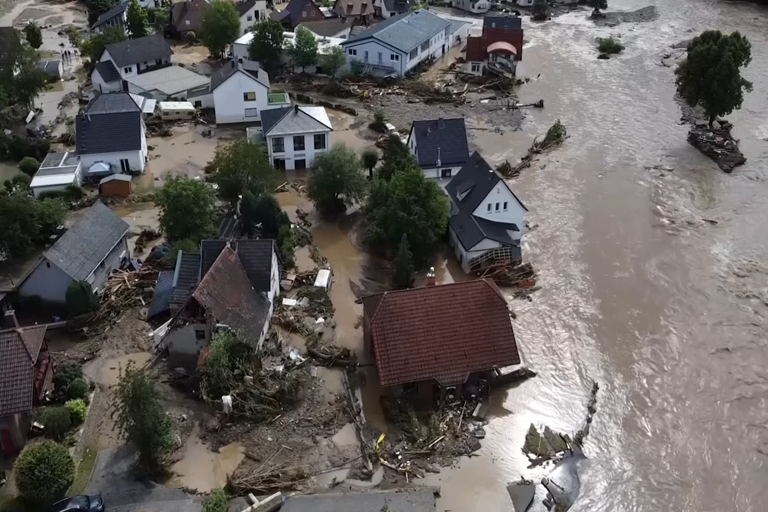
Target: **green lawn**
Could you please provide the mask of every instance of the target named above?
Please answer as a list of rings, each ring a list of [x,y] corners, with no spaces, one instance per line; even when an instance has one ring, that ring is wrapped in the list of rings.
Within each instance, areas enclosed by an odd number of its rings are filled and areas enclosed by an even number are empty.
[[[274,92],[268,94],[268,104],[277,103],[288,103],[289,101],[288,95],[284,92]]]
[[[70,495],[74,495],[83,494],[90,480],[94,467],[98,453],[98,450],[88,447],[87,446],[84,450],[82,459],[78,465],[75,479],[71,488]]]

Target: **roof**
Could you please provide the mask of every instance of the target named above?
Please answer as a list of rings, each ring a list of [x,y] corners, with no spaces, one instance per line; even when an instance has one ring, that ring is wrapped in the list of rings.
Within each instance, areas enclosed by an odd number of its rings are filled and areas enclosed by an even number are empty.
[[[412,6],[417,4],[415,0],[384,0],[384,3],[387,9],[390,13],[404,13],[409,11]]]
[[[126,79],[129,82],[147,91],[152,91],[156,90],[166,95],[171,96],[197,87],[209,85],[210,78],[179,66],[168,66],[152,71],[140,74]]]
[[[174,52],[161,34],[155,34],[136,39],[131,39],[106,45],[105,48],[118,68],[142,62],[150,62],[160,59],[169,59]]]
[[[469,250],[486,238],[496,241],[507,246],[519,247],[519,243],[514,240],[507,231],[520,231],[519,227],[513,223],[500,223],[489,221],[480,217],[474,216],[470,210],[460,210],[459,212],[449,218],[449,224],[451,228],[455,233],[463,247],[467,250]]]
[[[76,146],[79,154],[86,154],[107,153],[139,150],[142,144],[141,123],[141,113],[137,111],[104,115],[94,115],[88,116],[80,113],[76,118]]]
[[[200,281],[200,270],[201,257],[200,253],[195,253],[179,251],[177,255],[176,267],[173,273],[173,292],[170,298],[170,304],[183,305],[187,300]]]
[[[100,94],[90,100],[84,111],[87,115],[110,114],[130,112],[140,112],[141,108],[138,106],[129,93],[123,92],[110,92]]]
[[[294,26],[299,22],[300,15],[307,3],[315,3],[311,0],[290,0],[286,8],[281,11],[272,13],[271,17],[276,20],[281,21],[288,17],[290,18],[291,25]]]
[[[132,181],[132,177],[127,174],[113,174],[103,178],[99,181],[99,185],[109,182],[114,181],[123,181],[128,182]]]
[[[500,14],[485,14],[483,18],[483,27],[493,28],[522,29],[522,20],[521,16]]]
[[[334,4],[334,9],[338,14],[340,16],[356,16],[373,15],[374,11],[373,0],[337,0]]]
[[[342,45],[343,46],[366,39],[372,38],[404,52],[408,52],[451,25],[451,22],[425,10],[417,10],[393,16],[362,32],[347,39]]]
[[[299,26],[306,28],[315,34],[322,37],[333,37],[342,32],[349,30],[351,26],[350,22],[346,19],[335,17],[320,21],[302,22]]]
[[[213,318],[216,322],[225,324],[234,330],[242,330],[249,333],[261,333],[266,323],[269,319],[269,302],[252,287],[237,253],[229,247],[225,247],[193,293],[193,297]]]
[[[208,4],[205,0],[192,0],[179,2],[172,4],[170,17],[172,26],[179,32],[192,31],[198,31],[201,26],[201,24],[205,10]]]
[[[294,105],[294,106],[262,111],[262,128],[265,136],[269,135],[271,136],[297,134],[332,130],[332,126],[330,120],[324,107],[315,107]]]
[[[334,493],[311,495],[296,495],[286,497],[280,510],[282,512],[430,512],[436,512],[436,500],[433,489],[408,489],[370,490],[363,492]]]
[[[210,77],[210,90],[211,92],[226,81],[232,76],[239,71],[244,73],[254,80],[269,88],[269,77],[266,71],[260,67],[258,70],[246,70],[234,60],[231,60],[229,64],[226,64]]]
[[[32,407],[34,391],[34,365],[37,361],[46,331],[46,326],[36,326],[27,328],[0,330],[0,417],[30,411]]]
[[[160,111],[167,110],[190,110],[194,111],[195,109],[194,105],[190,102],[176,101],[170,101],[168,102],[160,102],[159,107]]]
[[[69,152],[61,153],[48,153],[34,176],[30,184],[31,188],[50,186],[74,184],[76,180],[76,174],[80,166],[80,161],[77,155]]]
[[[108,61],[101,61],[96,63],[94,69],[99,72],[99,74],[103,80],[107,83],[119,80],[121,79],[119,72],[112,61],[106,60]]]
[[[481,37],[468,36],[467,40],[466,53],[466,61],[471,62],[481,62],[485,61],[487,57],[486,48]]]
[[[240,2],[235,3],[235,7],[240,17],[242,17],[256,5],[256,0],[245,0]]]
[[[503,182],[513,196],[527,212],[527,208],[514,193],[507,183],[486,161],[476,150],[467,160],[465,164],[447,185],[445,189],[454,204],[462,210],[473,212],[481,204],[497,183]]]
[[[169,309],[170,299],[173,292],[173,285],[174,271],[160,271],[159,273],[150,305],[147,311],[147,320]]]
[[[134,93],[129,93],[131,97],[144,114],[153,114],[157,104],[157,100],[152,98],[148,98]]]
[[[469,62],[482,62],[486,60],[488,52],[502,47],[508,51],[510,46],[514,48],[514,54],[518,60],[522,59],[523,45],[523,38],[524,32],[520,25],[520,18],[516,17],[502,16],[485,16],[484,23],[481,36],[471,36],[467,38],[466,59]],[[508,46],[504,45],[497,47],[492,47],[496,44],[501,42],[508,43]]]
[[[273,255],[275,251],[274,240],[268,239],[244,239],[231,242],[233,250],[237,253],[239,259],[253,288],[259,292],[266,292],[270,290],[271,286]],[[228,243],[224,240],[206,240],[201,243],[202,262],[201,267],[201,276],[206,276],[213,263]]]
[[[464,383],[470,373],[521,364],[507,303],[492,280],[483,279],[472,281],[389,292],[363,298],[364,313],[369,322],[380,382],[383,387],[434,379],[443,386]]]
[[[126,10],[128,6],[128,2],[121,2],[116,5],[110,9],[100,15],[91,27],[91,29],[95,29],[103,24],[119,15],[122,15]]]
[[[62,61],[58,59],[53,59],[51,60],[42,60],[38,62],[37,66],[45,72],[49,74],[54,74],[58,75],[59,69],[58,69]]]
[[[84,280],[93,272],[109,253],[112,249],[128,233],[128,224],[98,200],[78,220],[53,246],[44,253],[45,258],[57,266],[74,280]]]
[[[469,152],[465,122],[463,118],[456,118],[452,119],[440,119],[413,121],[411,136],[416,136],[416,145],[417,159],[420,166],[425,167],[433,167],[438,165],[436,161],[440,160],[440,165],[444,166],[453,165],[463,165],[469,157]]]

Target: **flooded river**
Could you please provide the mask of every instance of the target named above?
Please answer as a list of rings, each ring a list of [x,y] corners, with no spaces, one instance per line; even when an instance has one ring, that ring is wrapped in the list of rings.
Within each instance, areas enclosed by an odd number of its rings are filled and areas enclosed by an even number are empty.
[[[676,510],[685,511],[759,511],[768,504],[768,407],[768,355],[765,350],[768,295],[768,269],[764,221],[768,216],[766,165],[768,161],[768,85],[768,10],[749,4],[695,0],[656,1],[611,0],[612,9],[632,10],[655,2],[661,16],[653,22],[598,29],[580,13],[571,13],[536,27],[526,24],[527,45],[522,75],[540,78],[520,88],[521,101],[545,99],[546,109],[532,112],[521,133],[478,135],[474,142],[494,161],[519,158],[535,134],[541,134],[559,117],[569,129],[570,140],[513,183],[537,226],[525,239],[525,253],[540,273],[541,289],[530,302],[509,301],[519,315],[515,325],[526,360],[540,375],[507,392],[503,407],[512,413],[492,420],[479,458],[463,460],[458,467],[427,479],[442,486],[441,508],[465,511],[511,510],[504,484],[523,475],[538,480],[545,471],[528,469],[520,448],[531,421],[570,433],[581,427],[592,379],[599,381],[598,412],[584,451],[589,458],[582,472],[582,496],[571,510],[596,512]],[[687,127],[679,125],[680,112],[673,100],[674,70],[657,64],[670,45],[709,28],[741,31],[751,39],[753,61],[745,73],[756,89],[747,96],[742,109],[730,116],[748,162],[730,176],[685,143]],[[619,34],[627,49],[619,58],[597,61],[594,38]],[[539,485],[534,510],[542,510],[543,488]],[[655,165],[667,166],[671,171],[647,169]]]

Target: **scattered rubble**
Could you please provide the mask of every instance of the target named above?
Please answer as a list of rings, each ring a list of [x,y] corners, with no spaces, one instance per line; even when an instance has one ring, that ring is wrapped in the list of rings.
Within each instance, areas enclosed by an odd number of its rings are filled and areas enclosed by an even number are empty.
[[[480,276],[480,278],[488,278],[493,279],[499,286],[515,286],[528,289],[535,287],[536,283],[535,279],[536,275],[531,263],[504,262],[488,267]]]
[[[566,128],[559,119],[549,129],[544,137],[540,142],[536,136],[526,155],[517,165],[513,166],[507,162],[505,162],[496,167],[497,171],[507,178],[514,178],[520,175],[521,170],[530,167],[534,160],[534,156],[563,143],[568,137]]]
[[[621,11],[611,12],[601,12],[596,17],[593,13],[590,17],[596,25],[600,26],[613,27],[623,23],[640,23],[651,22],[657,20],[659,16],[658,10],[655,6],[651,5],[633,11],[619,12]]]
[[[135,243],[135,254],[142,254],[144,250],[148,243],[161,237],[161,233],[159,231],[152,229],[143,229],[139,235]]]
[[[719,121],[720,128],[716,128],[698,124],[688,132],[688,142],[717,163],[720,169],[727,173],[731,173],[735,167],[742,165],[746,162],[746,159],[738,148],[738,141],[731,136],[732,125],[726,121]]]

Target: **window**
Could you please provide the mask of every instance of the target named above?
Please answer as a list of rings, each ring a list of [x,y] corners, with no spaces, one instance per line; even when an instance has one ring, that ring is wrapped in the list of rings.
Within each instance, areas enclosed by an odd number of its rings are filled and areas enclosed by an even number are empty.
[[[503,205],[503,211],[507,211],[508,209],[508,202],[504,202]]]
[[[306,159],[299,159],[295,160],[295,167],[293,167],[297,170],[305,169],[306,167]]]
[[[471,71],[474,72],[480,72],[481,66],[479,63],[472,63],[471,66]]]
[[[326,139],[325,134],[318,134],[314,135],[314,149],[317,150],[322,149],[326,149]]]
[[[368,56],[369,52],[367,50],[365,51],[364,52],[364,61],[367,62],[368,62]]]
[[[202,102],[200,101],[195,101],[194,103],[194,107],[199,108],[203,107],[202,106]]]
[[[132,66],[129,66],[124,68],[124,73],[131,73],[132,71]]]
[[[429,41],[425,41],[421,46],[421,51],[424,52],[428,50],[430,45]]]
[[[247,21],[253,21],[253,17],[252,15],[248,15],[247,17]]]
[[[496,202],[498,203],[495,203],[495,211],[498,212],[500,207],[500,203]]]
[[[124,173],[126,173],[130,172],[130,167],[129,160],[127,159],[120,159],[120,163],[121,169]]]
[[[441,177],[444,178],[450,178],[451,176],[451,171],[453,171],[449,168],[445,169],[441,169]]]
[[[283,137],[276,137],[272,139],[272,146],[273,152],[277,153],[281,153],[285,151],[284,146],[284,141]]]
[[[51,263],[48,261],[46,261],[46,267],[49,268],[51,267]]]
[[[492,207],[491,203],[488,203],[487,206],[487,212],[491,212]]]
[[[378,64],[382,64],[383,62],[383,54],[382,52],[378,52]]]
[[[252,92],[244,92],[243,95],[243,101],[256,101],[256,97],[255,92],[251,91]]]
[[[418,54],[418,48],[415,48],[409,53],[409,57],[411,60],[416,58]]]
[[[390,59],[392,61],[399,61],[399,55],[395,54],[391,54]]]
[[[305,18],[307,17],[307,12],[308,11],[304,10],[302,12],[302,17]]]
[[[200,341],[201,340],[205,340],[206,336],[205,330],[197,329],[195,331],[195,336],[196,340]]]
[[[351,55],[356,56],[357,54],[357,50],[355,49],[351,49],[351,47],[348,51],[350,56]]]
[[[273,159],[274,167],[280,170],[285,170],[286,167],[285,160],[286,159],[278,158]]]
[[[251,117],[258,117],[258,109],[254,108],[246,108],[248,109],[244,109],[244,117],[248,118]]]
[[[294,151],[304,151],[305,149],[305,138],[302,134],[301,136],[294,136],[293,139],[293,147]]]

